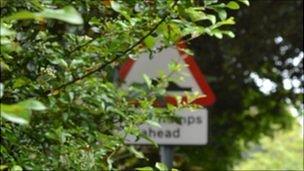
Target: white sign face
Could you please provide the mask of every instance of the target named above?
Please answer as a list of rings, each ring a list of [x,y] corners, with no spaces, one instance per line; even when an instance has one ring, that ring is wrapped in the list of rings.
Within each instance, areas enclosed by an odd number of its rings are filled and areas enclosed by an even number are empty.
[[[146,124],[140,126],[142,132],[152,139],[158,144],[163,145],[202,145],[207,144],[208,136],[208,116],[207,109],[199,109],[191,111],[188,109],[184,109],[177,113],[178,116],[181,116],[181,124],[173,123],[160,123],[161,127],[157,127]],[[139,139],[138,141],[134,141],[137,139],[133,136],[129,135],[126,139],[126,143],[131,144],[145,144],[147,145],[152,143],[144,139]]]
[[[168,64],[173,63],[178,63],[183,65],[183,66],[187,65],[182,58],[178,52],[177,47],[173,46],[166,49],[158,53],[151,59],[149,59],[149,54],[146,53],[141,55],[135,62],[131,69],[124,80],[127,86],[135,82],[144,83],[143,75],[145,74],[151,78],[155,79],[159,76],[161,72],[165,74],[170,74],[169,67],[168,69]],[[188,67],[183,67],[181,71],[172,75],[173,80],[178,80],[179,77],[183,75],[184,80],[175,82],[172,90],[167,90],[169,94],[181,95],[187,91],[192,93],[197,92],[202,95],[204,94],[200,88],[197,82],[190,71]],[[169,84],[170,87],[170,81]]]
[[[120,71],[121,78],[125,81],[125,86],[131,85],[133,83],[143,83],[144,81],[143,75],[145,74],[156,81],[161,72],[166,75],[171,74],[168,65],[172,63],[178,63],[184,66],[181,71],[172,75],[172,80],[179,80],[180,75],[185,79],[182,81],[170,82],[167,88],[168,96],[173,95],[178,95],[183,96],[187,93],[194,93],[196,92],[200,95],[206,95],[205,101],[202,97],[196,104],[204,106],[213,104],[214,100],[214,96],[198,67],[192,57],[183,53],[178,47],[174,46],[163,50],[155,55],[152,59],[149,58],[149,54],[142,54],[136,61],[130,62]],[[161,128],[156,127],[146,124],[140,126],[142,132],[159,144],[178,145],[202,145],[207,143],[207,134],[208,114],[207,109],[199,109],[192,111],[189,109],[182,109],[176,114],[182,117],[182,124],[172,123],[161,123]],[[126,138],[126,143],[133,144],[150,144],[150,142],[144,139],[140,139],[137,142],[135,137],[130,136]]]

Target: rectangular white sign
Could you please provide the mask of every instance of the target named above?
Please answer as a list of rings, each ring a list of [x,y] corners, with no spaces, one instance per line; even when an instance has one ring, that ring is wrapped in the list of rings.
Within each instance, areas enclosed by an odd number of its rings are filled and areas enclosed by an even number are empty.
[[[141,125],[140,127],[143,133],[144,133],[152,139],[158,144],[163,145],[202,145],[207,144],[208,138],[208,114],[207,109],[197,109],[195,110],[183,109],[176,114],[181,117],[181,124],[175,123],[160,123],[161,128],[152,126],[148,124]],[[138,141],[134,141],[137,139],[133,136],[128,136],[126,139],[126,143],[131,144],[140,144],[147,145],[152,143],[144,139],[139,139]]]

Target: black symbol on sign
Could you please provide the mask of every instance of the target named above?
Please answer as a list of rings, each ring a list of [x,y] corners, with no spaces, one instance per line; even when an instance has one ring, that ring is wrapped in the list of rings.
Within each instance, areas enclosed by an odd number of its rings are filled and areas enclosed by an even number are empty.
[[[190,87],[182,87],[175,83],[176,82],[171,81],[170,80],[166,89],[168,91],[192,91],[192,88]],[[152,85],[154,85],[154,86],[158,84],[159,81],[157,79],[153,79],[152,81]]]

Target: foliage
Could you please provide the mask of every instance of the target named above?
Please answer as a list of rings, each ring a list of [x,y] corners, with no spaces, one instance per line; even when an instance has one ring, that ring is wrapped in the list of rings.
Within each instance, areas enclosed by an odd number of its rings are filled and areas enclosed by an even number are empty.
[[[266,1],[251,1],[250,7],[227,13],[235,17],[236,25],[230,28],[236,32],[235,39],[217,39],[203,35],[191,41],[191,48],[195,54],[196,60],[216,95],[216,101],[214,106],[208,108],[208,132],[208,144],[204,146],[191,146],[175,147],[175,167],[181,170],[232,170],[236,163],[242,159],[242,152],[251,147],[250,144],[259,142],[261,138],[274,136],[276,131],[290,129],[295,122],[288,109],[290,105],[297,107],[299,113],[303,116],[303,80],[303,1],[268,0]],[[149,164],[159,160],[157,150],[143,148],[151,162],[141,161],[135,164]],[[270,85],[270,89],[263,85],[266,84]],[[288,170],[293,168],[283,168]]]
[[[228,3],[220,3],[215,0],[198,1],[178,0],[139,1],[87,0],[67,0],[63,1],[51,0],[47,1],[29,0],[21,2],[17,0],[1,0],[1,28],[0,32],[1,42],[1,169],[8,168],[15,170],[25,169],[30,170],[110,170],[115,169],[120,161],[118,154],[125,152],[140,158],[144,157],[137,150],[124,144],[124,137],[128,134],[146,138],[138,129],[138,125],[155,120],[161,117],[174,117],[174,111],[184,105],[175,107],[169,104],[162,108],[152,107],[155,101],[164,95],[166,82],[171,78],[163,74],[160,85],[152,85],[150,78],[145,77],[146,83],[136,84],[125,89],[119,87],[121,83],[117,81],[117,66],[128,57],[136,58],[137,54],[148,51],[153,54],[155,42],[161,42],[164,47],[174,44],[184,36],[188,36],[190,40],[203,34],[220,38],[224,35],[235,37],[232,32],[222,28],[226,25],[234,24],[234,17],[228,17],[226,9],[239,9],[239,4],[233,0]],[[165,168],[164,164],[156,163],[155,167],[161,170]],[[245,0],[239,0],[238,2],[249,3]]]
[[[245,160],[237,165],[234,170],[303,170],[303,155],[304,157],[303,150],[303,137],[300,129],[302,129],[300,125],[295,125],[291,131],[279,132],[275,133],[274,138],[263,138],[260,145],[252,145],[251,150],[247,151],[242,155]]]

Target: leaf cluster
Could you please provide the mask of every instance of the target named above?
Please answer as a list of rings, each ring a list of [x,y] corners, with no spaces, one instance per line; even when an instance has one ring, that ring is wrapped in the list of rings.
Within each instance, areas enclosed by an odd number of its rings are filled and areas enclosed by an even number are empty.
[[[124,83],[117,80],[117,66],[129,57],[136,58],[140,53],[147,52],[152,53],[156,51],[156,42],[160,42],[164,47],[177,43],[183,36],[188,36],[189,40],[204,34],[221,38],[225,35],[233,37],[233,33],[227,30],[222,30],[222,26],[234,24],[233,18],[225,16],[225,9],[239,9],[239,4],[233,1],[226,4],[215,1],[195,2],[183,0],[167,0],[149,1],[79,0],[51,1],[27,0],[22,3],[17,0],[1,0],[1,25],[0,29],[1,43],[1,85],[1,168],[33,170],[113,170],[120,161],[117,154],[129,148],[128,152],[140,158],[144,156],[125,144],[124,139],[127,134],[149,139],[139,130],[138,126],[146,122],[153,123],[160,118],[174,117],[175,111],[185,105],[173,106],[168,104],[161,108],[154,107],[154,102],[164,96],[167,76],[163,76],[162,83],[153,86],[150,78],[145,77],[145,84],[135,84],[125,89],[119,86]],[[155,167],[164,168],[160,163]]]

